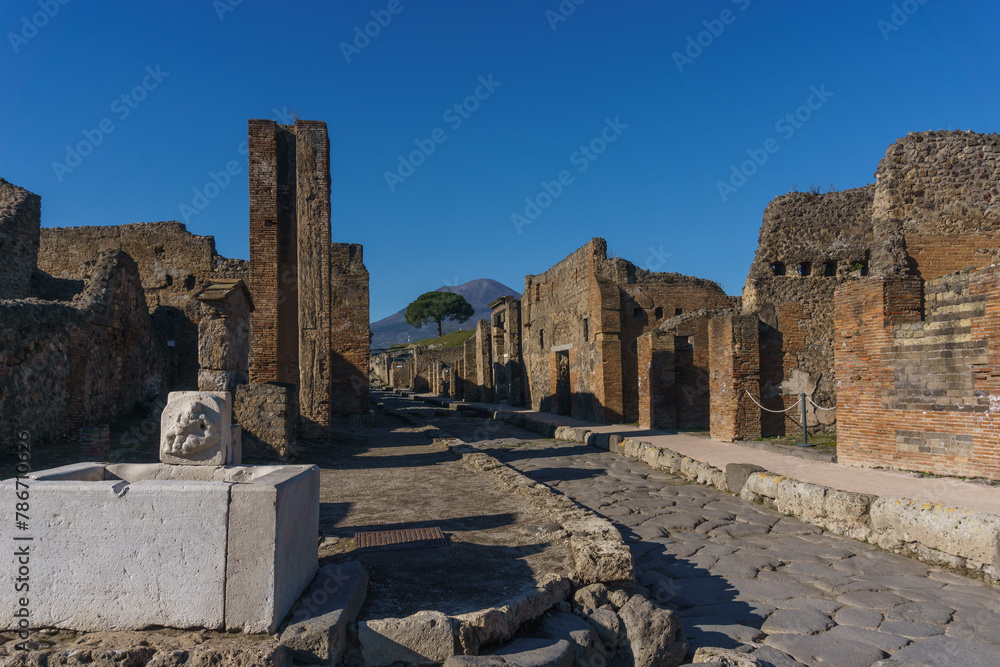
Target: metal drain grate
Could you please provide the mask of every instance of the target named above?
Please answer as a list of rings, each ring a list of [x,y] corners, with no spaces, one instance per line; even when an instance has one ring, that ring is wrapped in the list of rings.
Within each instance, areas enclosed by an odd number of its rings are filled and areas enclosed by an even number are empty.
[[[418,549],[425,548],[437,548],[447,546],[442,530],[438,527],[428,528],[380,531],[359,532],[354,535],[355,547],[359,550],[373,551]]]

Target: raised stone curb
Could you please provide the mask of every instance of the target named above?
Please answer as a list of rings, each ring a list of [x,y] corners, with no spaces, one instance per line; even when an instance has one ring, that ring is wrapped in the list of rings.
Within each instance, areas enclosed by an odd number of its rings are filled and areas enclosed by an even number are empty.
[[[340,565],[328,565],[321,569],[306,592],[291,613],[289,624],[280,637],[281,644],[289,648],[296,659],[337,664],[346,650],[346,626],[355,621],[365,598],[368,581],[368,574],[357,560]]]

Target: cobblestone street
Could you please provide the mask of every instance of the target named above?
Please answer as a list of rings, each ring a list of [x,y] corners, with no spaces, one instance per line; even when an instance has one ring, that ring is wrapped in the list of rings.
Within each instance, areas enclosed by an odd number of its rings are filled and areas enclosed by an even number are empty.
[[[1000,594],[989,585],[836,535],[708,487],[696,485],[621,456],[575,443],[538,439],[537,435],[512,426],[480,420],[448,418],[433,420],[444,430],[474,445],[539,482],[544,482],[616,523],[634,554],[640,591],[662,605],[679,611],[693,651],[703,646],[752,649],[751,654],[765,664],[784,665],[1000,665]]]

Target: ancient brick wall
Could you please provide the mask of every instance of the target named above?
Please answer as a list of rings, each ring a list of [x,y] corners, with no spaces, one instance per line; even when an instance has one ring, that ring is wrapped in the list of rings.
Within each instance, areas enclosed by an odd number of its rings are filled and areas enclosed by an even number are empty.
[[[481,384],[479,380],[476,358],[476,340],[474,336],[465,341],[462,347],[462,373],[461,380],[463,388],[463,400],[470,402],[477,402],[481,400]]]
[[[0,299],[15,299],[27,297],[31,290],[31,280],[36,267],[39,248],[40,210],[41,206],[40,197],[12,184],[0,178],[0,268]]]
[[[867,274],[873,240],[871,218],[875,186],[868,187],[824,194],[794,193],[775,198],[765,210],[755,258],[749,272],[743,292],[743,312],[758,312],[762,321],[760,339],[761,392],[763,405],[773,410],[782,410],[793,404],[804,391],[819,405],[832,406],[836,401],[833,352],[833,294],[837,286]],[[801,427],[799,413],[784,415],[764,412],[762,424],[764,435],[778,435]],[[807,417],[811,426],[830,426],[835,420],[835,412],[815,411],[811,405]]]
[[[914,278],[873,279],[838,289],[836,303],[838,392],[841,417],[838,430],[838,461],[849,465],[881,466],[938,473],[1000,479],[1000,437],[993,422],[995,413],[1000,411],[1000,365],[997,354],[1000,337],[1000,267],[942,276],[923,285]]]
[[[761,435],[760,410],[754,401],[759,401],[760,369],[758,351],[758,321],[756,315],[729,315],[712,318],[709,322],[710,386],[710,432],[712,439],[727,442],[759,439]]]
[[[331,255],[331,345],[334,352],[331,361],[331,375],[332,409],[334,414],[358,414],[367,412],[369,403],[369,387],[366,370],[369,363],[369,274],[363,262],[363,248],[360,244],[333,243]]]
[[[959,270],[989,266],[1000,257],[1000,135],[955,131],[911,133],[889,147],[877,170],[873,214],[875,236],[880,242],[873,255],[873,272],[878,275],[916,275],[928,280]]]
[[[491,357],[493,361],[494,397],[495,402],[511,405],[524,405],[523,382],[523,362],[521,346],[521,300],[513,297],[503,297],[490,304],[492,311],[492,338]]]
[[[638,338],[654,326],[677,314],[708,307],[723,308],[732,306],[734,302],[716,283],[678,274],[647,272],[622,259],[608,258],[606,242],[598,237],[543,274],[527,277],[522,302],[522,352],[531,404],[534,409],[561,411],[560,405],[568,403],[573,417],[612,422],[638,420],[640,415],[640,396]],[[567,397],[554,392],[568,392]]]
[[[84,290],[70,303],[46,302],[34,299],[0,302],[0,444],[10,444],[18,431],[29,431],[34,442],[46,441],[88,425],[106,423],[129,413],[138,402],[153,399],[162,387],[164,361],[147,307],[136,264],[122,251],[104,251],[94,259]]]

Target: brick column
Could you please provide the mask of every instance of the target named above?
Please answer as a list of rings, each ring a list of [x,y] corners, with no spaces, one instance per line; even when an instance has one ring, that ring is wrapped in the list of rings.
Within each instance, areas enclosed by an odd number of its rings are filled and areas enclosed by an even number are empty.
[[[675,388],[674,339],[673,334],[668,334],[652,331],[639,337],[637,347],[638,352],[639,394],[639,426],[648,429],[675,429],[677,425],[677,412]]]
[[[493,402],[493,371],[491,353],[491,324],[484,320],[479,320],[476,327],[475,341],[477,377],[480,388],[480,401],[485,402]]]
[[[760,427],[760,410],[752,400],[759,400],[760,369],[759,364],[758,319],[754,314],[712,318],[709,325],[710,405],[710,434],[712,439],[725,442],[760,439]]]

